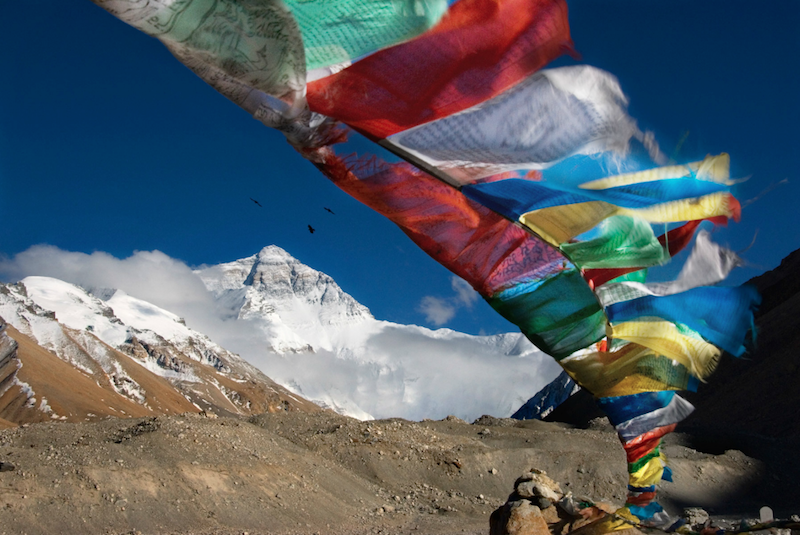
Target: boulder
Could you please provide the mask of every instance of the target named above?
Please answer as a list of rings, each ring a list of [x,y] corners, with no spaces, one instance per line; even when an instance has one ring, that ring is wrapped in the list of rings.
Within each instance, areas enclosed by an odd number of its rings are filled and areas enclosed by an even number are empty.
[[[546,475],[546,472],[534,468],[520,476],[515,483],[515,491],[520,497],[534,500],[539,498],[543,498],[552,502],[558,502],[564,495],[563,491],[558,483]]]
[[[549,527],[542,514],[541,510],[527,500],[519,500],[512,502],[508,502],[503,506],[493,512],[490,518],[490,535],[550,535]]]

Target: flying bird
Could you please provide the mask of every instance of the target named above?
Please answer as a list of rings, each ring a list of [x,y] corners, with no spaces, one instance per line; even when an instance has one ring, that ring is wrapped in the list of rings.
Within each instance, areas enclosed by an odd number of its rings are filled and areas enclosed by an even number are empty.
[[[335,214],[332,210],[327,207],[324,207],[324,209],[334,215],[335,215]]]
[[[315,230],[309,223],[308,228],[309,231],[312,235],[315,231]]]
[[[254,202],[254,203],[260,207],[263,207],[259,202],[251,197],[250,196],[250,200]]]

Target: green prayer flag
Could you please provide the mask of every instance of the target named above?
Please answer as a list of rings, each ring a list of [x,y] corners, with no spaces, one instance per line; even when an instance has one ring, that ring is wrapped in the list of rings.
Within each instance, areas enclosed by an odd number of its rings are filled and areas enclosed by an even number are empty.
[[[445,0],[285,0],[286,4],[293,14],[300,28],[305,49],[307,70],[311,70],[348,62],[381,49],[411,39],[426,31],[438,22],[447,10],[448,4]]]

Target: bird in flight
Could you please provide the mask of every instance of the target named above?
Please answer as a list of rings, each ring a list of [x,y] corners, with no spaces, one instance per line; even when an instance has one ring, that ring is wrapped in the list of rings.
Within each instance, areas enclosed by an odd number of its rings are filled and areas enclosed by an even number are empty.
[[[309,223],[308,228],[309,231],[312,235],[315,231],[315,230]]]
[[[331,208],[326,207],[324,207],[324,209],[334,215],[336,214],[330,209]]]
[[[254,202],[254,203],[260,207],[263,207],[259,202],[251,197],[250,196],[250,200]]]

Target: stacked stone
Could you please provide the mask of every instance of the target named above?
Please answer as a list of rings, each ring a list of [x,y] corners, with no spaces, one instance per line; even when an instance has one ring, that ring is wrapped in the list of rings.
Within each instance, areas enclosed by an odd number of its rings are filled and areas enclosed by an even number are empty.
[[[615,507],[609,504],[589,502],[575,499],[571,493],[563,493],[559,483],[547,476],[546,472],[534,468],[519,477],[515,483],[514,490],[505,504],[493,512],[490,518],[490,535],[564,535],[580,528],[582,535],[599,535],[606,532],[606,526],[598,521],[615,512]],[[623,529],[627,535],[636,535],[641,532],[633,528],[625,531],[625,526],[617,526],[616,530]]]

